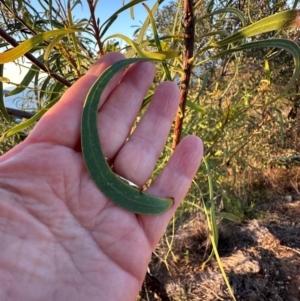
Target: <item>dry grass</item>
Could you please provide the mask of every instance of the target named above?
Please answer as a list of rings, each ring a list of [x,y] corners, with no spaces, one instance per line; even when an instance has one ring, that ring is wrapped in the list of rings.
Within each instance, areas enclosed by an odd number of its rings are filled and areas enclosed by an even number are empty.
[[[220,237],[219,244],[219,252],[224,266],[237,300],[253,301],[262,300],[276,300],[293,301],[300,300],[300,279],[299,275],[300,267],[300,225],[299,221],[300,211],[300,201],[295,201],[288,203],[284,201],[276,201],[261,204],[259,210],[263,210],[267,213],[263,222],[256,219],[237,224],[223,222],[219,224]],[[193,222],[186,222],[176,234],[172,248],[176,262],[170,257],[166,264],[164,256],[168,249],[163,239],[159,244],[150,266],[151,272],[164,286],[169,296],[169,300],[178,301],[188,300],[193,301],[200,301],[231,300],[227,289],[217,264],[213,259],[204,271],[201,270],[201,265],[210,252],[210,244],[207,239],[207,231],[203,216],[199,214],[192,217]],[[145,301],[163,300],[148,291],[148,299],[139,299]]]

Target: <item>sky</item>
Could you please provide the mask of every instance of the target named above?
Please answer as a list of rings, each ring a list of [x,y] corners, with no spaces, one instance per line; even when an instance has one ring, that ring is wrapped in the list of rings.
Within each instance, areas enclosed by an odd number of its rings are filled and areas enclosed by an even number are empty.
[[[147,16],[147,12],[141,3],[134,6],[134,14],[135,18],[134,20],[131,18],[129,9],[121,13],[105,35],[108,36],[116,33],[120,33],[127,36],[131,38],[136,28],[132,26],[140,26],[143,22]],[[106,20],[116,11],[121,8],[123,4],[123,0],[99,0],[96,11],[96,17],[100,17],[100,24]],[[13,82],[18,83],[22,80],[27,69],[21,69],[13,63],[8,63],[10,64],[5,64],[4,72],[4,76],[9,78]],[[83,6],[77,5],[73,13],[75,19],[89,18],[89,10],[87,5],[86,0],[82,0]],[[145,0],[144,3],[148,5],[151,9],[158,0]],[[31,4],[39,11],[38,6],[38,0],[31,0]],[[9,89],[10,91],[13,87],[9,84],[4,83],[3,85],[4,89]],[[6,105],[12,105],[12,98],[5,98]],[[170,0],[165,0],[162,4],[162,6],[170,2]],[[68,2],[65,0],[60,0],[64,3]],[[124,2],[126,5],[129,1],[128,0]],[[53,0],[53,4],[55,1]]]
[[[121,33],[127,35],[131,37],[135,29],[130,26],[139,25],[144,21],[147,16],[147,12],[141,3],[134,6],[134,12],[135,20],[131,19],[130,14],[130,10],[126,10],[119,15],[117,19],[108,31],[108,35],[116,33]],[[107,19],[116,11],[121,8],[123,4],[123,0],[99,0],[96,11],[96,16],[100,18],[101,23]],[[82,0],[83,4],[84,4],[82,9],[80,5],[76,6],[75,15],[80,18],[81,14],[86,17],[89,16],[89,12],[86,0]],[[150,8],[158,1],[156,0],[147,0],[143,2]],[[171,1],[165,0],[162,5],[169,3]],[[124,2],[126,5],[129,1],[128,0]],[[79,13],[77,16],[77,12]]]

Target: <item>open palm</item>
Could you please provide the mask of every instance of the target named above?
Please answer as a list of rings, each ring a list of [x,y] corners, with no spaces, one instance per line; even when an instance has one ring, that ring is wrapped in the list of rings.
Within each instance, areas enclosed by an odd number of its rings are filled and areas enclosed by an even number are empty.
[[[79,80],[65,93],[60,102],[49,111],[39,122],[28,138],[22,143],[0,158],[0,300],[106,300],[135,300],[144,278],[151,253],[165,229],[172,215],[185,195],[198,168],[202,152],[201,140],[193,136],[185,137],[162,172],[147,191],[154,195],[174,198],[175,204],[170,211],[160,216],[145,216],[129,213],[115,205],[100,192],[91,179],[85,167],[80,148],[80,120],[83,103],[86,95],[93,82],[110,65],[124,57],[120,54],[113,53],[103,57]],[[163,147],[178,106],[179,93],[175,84],[166,82],[160,85],[147,112],[132,135],[127,139],[145,94],[149,88],[155,73],[153,65],[149,61],[132,65],[125,73],[120,72],[109,84],[100,100],[99,121],[99,131],[102,147],[107,158],[114,163],[114,170],[120,175],[141,186],[148,180]]]

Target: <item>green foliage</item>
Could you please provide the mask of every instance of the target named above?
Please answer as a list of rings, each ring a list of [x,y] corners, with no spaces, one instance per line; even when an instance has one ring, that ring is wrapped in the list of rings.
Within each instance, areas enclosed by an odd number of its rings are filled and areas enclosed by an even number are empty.
[[[207,177],[208,172],[204,165],[200,168],[190,193],[174,220],[181,214],[201,209],[206,212],[208,225],[212,226],[215,255],[218,235],[215,225],[217,219],[224,218],[235,221],[241,221],[247,212],[254,210],[250,192],[254,184],[250,180],[269,166],[298,164],[299,145],[295,142],[299,137],[300,129],[290,130],[297,125],[297,109],[299,105],[300,48],[298,44],[299,11],[294,9],[298,2],[291,3],[276,1],[194,1],[195,29],[194,56],[190,59],[192,74],[186,108],[182,135],[195,134],[203,138],[205,146],[205,161],[210,168],[209,183]],[[142,0],[129,1],[102,23],[94,14],[98,1],[86,0],[90,11],[90,19],[77,19],[73,10],[81,1],[68,1],[65,6],[61,1],[39,0],[43,13],[38,12],[28,0],[10,1],[0,0],[0,28],[22,45],[16,48],[3,40],[1,47],[8,50],[0,54],[0,63],[5,64],[29,52],[43,65],[36,68],[35,61],[20,83],[15,83],[15,88],[10,94],[16,94],[28,87],[32,92],[37,113],[34,117],[19,124],[8,127],[8,121],[2,121],[2,153],[20,140],[15,134],[31,126],[53,105],[58,101],[65,89],[83,75],[96,58],[112,51],[121,51],[129,58],[138,56],[166,60],[162,63],[156,61],[157,69],[156,78],[144,102],[144,107],[149,103],[156,85],[167,79],[179,84],[183,71],[184,54],[183,0],[172,2],[162,7],[163,1],[157,1],[151,9],[145,5],[148,16],[132,38],[119,34],[107,37],[106,32],[122,12],[129,10],[132,16],[135,5],[141,5]],[[172,143],[170,138],[157,169],[169,156]],[[0,98],[0,109],[5,119],[10,119]],[[126,41],[126,45],[122,50],[117,38]],[[1,82],[10,81],[0,74]],[[20,59],[15,63],[22,64]]]
[[[2,155],[21,142],[26,136],[26,134],[22,132],[20,132],[8,138],[1,142],[0,152],[0,156]],[[15,125],[16,125],[16,121],[14,120],[10,120],[9,122],[2,117],[4,116],[0,116],[0,133],[6,132],[8,130]]]

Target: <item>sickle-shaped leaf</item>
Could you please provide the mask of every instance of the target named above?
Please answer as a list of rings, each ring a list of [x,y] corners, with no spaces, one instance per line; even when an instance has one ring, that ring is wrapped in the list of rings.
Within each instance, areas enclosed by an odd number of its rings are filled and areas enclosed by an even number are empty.
[[[293,41],[285,39],[272,39],[268,40],[263,40],[245,44],[223,51],[216,55],[208,58],[204,60],[196,65],[200,65],[208,61],[222,57],[228,54],[245,50],[254,48],[265,47],[269,47],[285,49],[293,55],[294,61],[295,66],[293,75],[289,83],[285,86],[284,91],[280,94],[282,95],[288,91],[300,75],[300,48],[298,44]]]
[[[217,14],[228,13],[232,13],[238,16],[241,21],[243,26],[245,26],[247,23],[247,21],[243,13],[239,10],[235,8],[231,7],[227,7],[227,8],[217,10],[205,15],[199,19],[201,20]]]
[[[92,86],[87,95],[84,105],[81,122],[81,140],[82,152],[86,166],[94,182],[104,195],[105,195],[116,204],[128,211],[140,214],[156,215],[164,213],[171,208],[174,202],[172,198],[161,198],[150,195],[140,190],[126,184],[121,178],[114,174],[107,162],[101,147],[101,142],[99,139],[97,121],[99,100],[106,86],[117,72],[133,63],[147,60],[143,58],[133,58],[119,61],[105,70]]]
[[[240,30],[234,34],[212,45],[213,46],[219,47],[227,45],[231,43],[237,42],[243,39],[271,31],[278,30],[286,28],[297,28],[297,10],[287,10],[289,11],[284,11],[270,16],[256,22]]]
[[[45,50],[44,53],[44,60],[46,67],[48,67],[49,59],[52,49],[56,46],[56,47],[60,47],[60,45],[58,44],[60,40],[61,40],[64,35],[59,35],[54,38],[53,39],[49,44]]]

